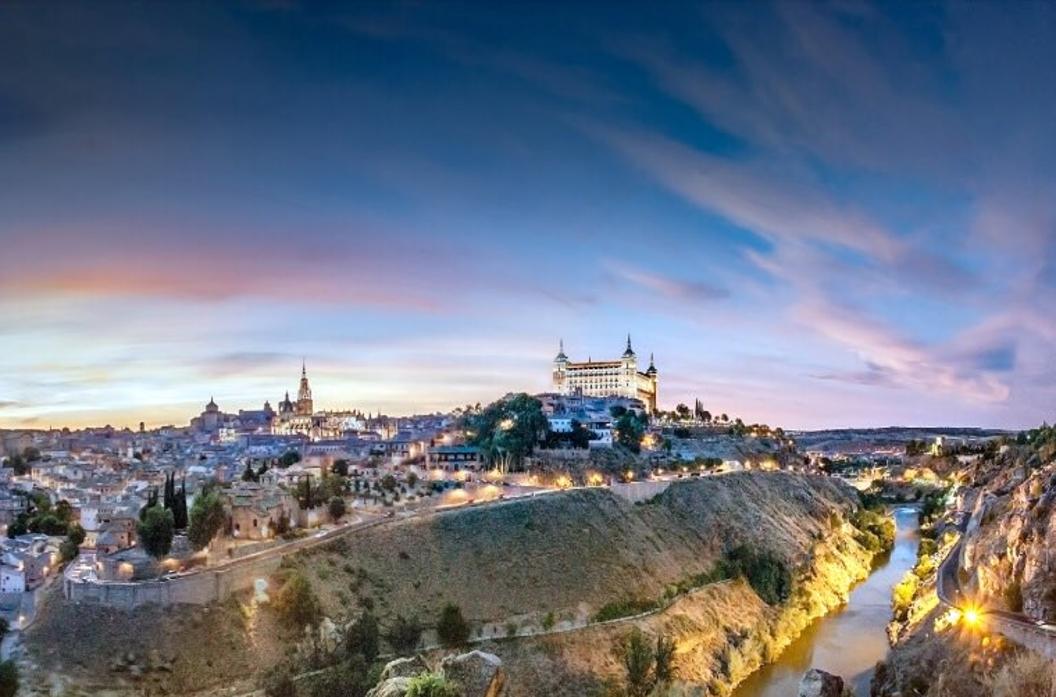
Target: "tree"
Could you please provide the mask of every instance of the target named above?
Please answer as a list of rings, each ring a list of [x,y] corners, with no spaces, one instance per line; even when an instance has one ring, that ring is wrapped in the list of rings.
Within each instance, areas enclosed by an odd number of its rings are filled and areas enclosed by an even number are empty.
[[[247,482],[254,482],[258,481],[258,476],[254,470],[252,469],[251,462],[247,459],[245,468],[241,476],[242,481]]]
[[[23,449],[22,456],[26,462],[31,463],[40,461],[42,456],[40,451],[37,447],[29,446]]]
[[[190,513],[190,522],[187,533],[188,539],[193,549],[198,550],[206,547],[223,527],[227,518],[222,499],[218,491],[213,489],[200,494],[196,497]]]
[[[0,697],[14,697],[18,692],[20,684],[18,666],[11,660],[0,661]]]
[[[174,531],[174,522],[172,512],[156,506],[146,510],[142,520],[137,525],[137,533],[140,543],[147,552],[156,558],[160,558],[168,554],[171,548]]]
[[[640,416],[636,413],[632,411],[626,411],[623,415],[619,417],[616,423],[616,437],[618,443],[632,452],[636,453],[640,452],[642,438],[647,424],[646,417]]]
[[[272,668],[265,673],[263,680],[263,684],[264,692],[266,697],[297,697],[297,689],[288,666],[284,665],[279,665]]]
[[[392,474],[386,474],[381,481],[381,487],[385,490],[390,492],[395,490],[397,486],[397,481]]]
[[[683,403],[679,403],[675,409],[677,415],[679,419],[685,421],[690,419],[690,409],[687,405]]]
[[[628,686],[627,691],[629,697],[646,697],[651,691],[653,687],[652,669],[654,661],[654,652],[644,633],[639,629],[635,628],[627,635],[622,643],[620,658],[626,673]]]
[[[314,626],[322,619],[322,611],[317,597],[308,579],[302,573],[296,573],[288,579],[280,591],[276,600],[275,606],[282,621],[291,628],[300,629],[306,626]]]
[[[365,611],[347,627],[345,635],[345,648],[349,657],[358,655],[363,657],[367,664],[372,664],[380,653],[380,630],[377,620],[371,612]]]
[[[673,661],[675,652],[675,642],[670,638],[664,635],[659,635],[656,642],[656,646],[654,654],[654,678],[656,683],[660,685],[665,685],[671,682],[675,675],[675,670],[673,665]]]
[[[180,490],[175,492],[173,509],[175,526],[177,530],[185,530],[189,524],[189,518],[187,505],[186,484],[186,480],[182,478]]]
[[[333,496],[328,503],[328,510],[332,520],[337,521],[341,519],[346,514],[346,505],[344,499],[339,496]]]
[[[286,452],[279,458],[278,465],[281,469],[285,469],[300,461],[302,459],[298,451],[290,450]]]
[[[508,458],[515,464],[520,464],[524,458],[532,453],[537,445],[545,440],[549,432],[549,423],[542,411],[542,402],[524,393],[508,396],[493,403],[479,413],[469,418],[468,423],[472,443],[480,447],[484,455],[490,460],[498,458]]]
[[[347,477],[349,472],[349,462],[345,459],[338,459],[333,463],[332,472],[342,477]]]
[[[396,654],[401,655],[408,655],[417,649],[421,638],[422,628],[416,617],[406,618],[398,614],[385,633],[385,638]]]
[[[406,482],[408,487],[413,489],[419,481],[418,475],[412,471],[407,474],[406,478]]]
[[[76,558],[79,552],[79,548],[77,544],[73,542],[68,538],[62,542],[59,547],[60,560],[64,563],[71,561]]]
[[[4,466],[13,469],[15,476],[23,476],[28,473],[30,468],[22,454],[16,454],[9,456],[5,461]]]
[[[72,520],[73,514],[73,509],[70,503],[66,500],[62,499],[55,505],[55,514],[63,523],[68,523]]]
[[[470,635],[470,626],[463,616],[459,606],[449,603],[442,608],[437,625],[437,634],[440,641],[446,647],[455,647],[466,643]]]

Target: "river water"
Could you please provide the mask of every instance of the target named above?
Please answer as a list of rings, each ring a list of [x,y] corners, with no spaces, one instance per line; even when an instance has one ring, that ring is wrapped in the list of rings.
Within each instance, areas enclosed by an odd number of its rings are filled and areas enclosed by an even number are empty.
[[[891,614],[891,589],[915,563],[919,543],[917,513],[914,509],[902,508],[895,511],[897,532],[895,545],[888,559],[880,564],[869,577],[852,591],[845,606],[817,620],[772,663],[765,666],[745,680],[733,693],[733,697],[790,697],[796,695],[800,679],[808,669],[818,668],[842,677],[853,685],[856,697],[869,697],[869,685],[876,662],[887,657],[888,645],[885,628]]]

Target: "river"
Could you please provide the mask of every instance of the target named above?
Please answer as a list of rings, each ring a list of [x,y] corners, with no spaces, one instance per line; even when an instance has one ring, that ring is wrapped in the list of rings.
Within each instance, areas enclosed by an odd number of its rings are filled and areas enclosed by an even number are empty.
[[[743,682],[733,693],[733,697],[788,697],[796,695],[801,677],[809,668],[818,668],[843,677],[853,685],[856,697],[868,697],[870,683],[876,662],[885,658],[889,648],[885,628],[891,614],[891,589],[915,563],[919,539],[916,509],[901,508],[894,511],[897,529],[895,545],[889,557],[878,566],[869,577],[852,591],[845,606],[817,620],[780,655],[776,661],[763,667]]]

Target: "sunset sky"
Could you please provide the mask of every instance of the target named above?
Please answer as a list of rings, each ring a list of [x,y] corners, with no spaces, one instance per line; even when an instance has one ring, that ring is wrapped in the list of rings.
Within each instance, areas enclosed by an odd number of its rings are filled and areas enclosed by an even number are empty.
[[[0,3],[0,428],[185,423],[213,396],[223,409],[254,408],[294,390],[305,357],[318,406],[402,414],[489,401],[510,390],[545,391],[560,337],[572,360],[618,356],[628,330],[641,357],[655,353],[663,408],[699,397],[710,410],[793,428],[881,425],[1028,426],[1056,418],[1056,49],[1056,5],[1040,3],[714,3],[670,5],[590,3],[356,3],[350,8],[276,2]]]

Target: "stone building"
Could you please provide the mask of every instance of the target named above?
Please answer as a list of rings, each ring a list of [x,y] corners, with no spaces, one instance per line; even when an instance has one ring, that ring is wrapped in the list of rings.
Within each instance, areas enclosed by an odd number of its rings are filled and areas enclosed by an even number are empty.
[[[640,400],[651,414],[656,412],[658,396],[658,373],[651,355],[649,365],[645,372],[639,372],[637,356],[632,348],[630,335],[628,335],[625,351],[619,359],[598,361],[572,362],[564,352],[562,343],[553,363],[553,385],[555,392],[564,395],[579,395],[597,397],[623,397]]]

